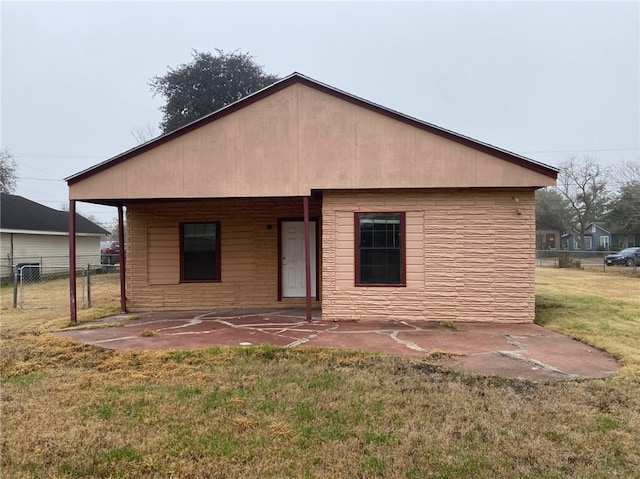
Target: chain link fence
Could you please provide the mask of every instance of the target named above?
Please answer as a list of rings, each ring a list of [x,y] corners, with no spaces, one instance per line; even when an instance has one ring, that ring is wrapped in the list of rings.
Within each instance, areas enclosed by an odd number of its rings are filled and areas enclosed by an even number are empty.
[[[615,258],[617,259],[607,261],[607,256],[616,255],[618,251],[581,251],[559,250],[536,250],[536,265],[543,267],[570,268],[577,268],[629,274],[640,274],[640,254],[635,254],[635,257]]]
[[[53,261],[37,261],[21,262],[11,266],[11,275],[6,274],[6,266],[3,270],[2,284],[3,294],[3,302],[7,300],[6,295],[8,289],[12,290],[11,301],[14,308],[32,309],[61,307],[69,304],[69,277],[70,273],[67,257],[66,266],[52,266]],[[76,278],[77,304],[79,308],[102,307],[117,307],[120,303],[120,269],[118,265],[94,264],[89,263],[76,267]]]

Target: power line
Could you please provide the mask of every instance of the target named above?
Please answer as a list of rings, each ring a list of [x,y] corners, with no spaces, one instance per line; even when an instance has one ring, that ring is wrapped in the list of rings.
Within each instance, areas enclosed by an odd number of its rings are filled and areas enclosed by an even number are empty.
[[[625,151],[640,151],[640,148],[609,148],[605,149],[584,149],[562,150],[533,150],[521,151],[521,153],[565,153],[588,152],[602,152]]]
[[[588,152],[603,152],[626,151],[640,151],[640,148],[636,147],[632,147],[630,148],[609,148],[587,149],[575,148],[577,149],[555,150],[520,150],[520,153],[565,153]],[[39,158],[62,158],[85,159],[108,159],[111,155],[102,155],[98,156],[94,155],[60,154],[30,154],[26,153],[20,154],[14,153],[14,156],[18,157]]]
[[[94,159],[104,159],[109,157],[107,155],[101,156],[88,155],[54,154],[17,154],[17,153],[13,155],[17,157],[36,158],[66,158],[81,159],[85,158]]]
[[[16,177],[17,179],[26,180],[44,181],[59,182],[64,182],[64,180],[60,179],[39,178],[29,177]]]

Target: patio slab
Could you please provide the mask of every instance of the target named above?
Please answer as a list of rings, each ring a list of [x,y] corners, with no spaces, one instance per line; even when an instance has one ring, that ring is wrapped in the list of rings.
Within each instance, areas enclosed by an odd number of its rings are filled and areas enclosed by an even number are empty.
[[[311,322],[306,322],[304,309],[271,310],[265,309],[231,309],[214,311],[151,312],[142,314],[113,316],[89,323],[94,329],[68,329],[54,334],[105,348],[124,350],[183,350],[222,346],[246,346],[267,344],[284,347],[310,347],[335,348],[376,352],[412,358],[426,358],[446,367],[479,374],[538,380],[561,380],[603,378],[613,375],[621,366],[613,358],[590,346],[534,324],[457,323],[453,325],[431,321],[415,321],[327,322],[321,320],[320,311],[315,311]]]

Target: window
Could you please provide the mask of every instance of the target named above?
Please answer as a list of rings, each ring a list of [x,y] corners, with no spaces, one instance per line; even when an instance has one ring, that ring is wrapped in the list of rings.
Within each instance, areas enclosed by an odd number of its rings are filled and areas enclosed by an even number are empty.
[[[608,250],[609,248],[609,236],[601,236],[599,242],[600,240],[600,247],[605,250]]]
[[[405,286],[405,244],[404,239],[405,213],[356,213],[355,218],[356,240],[355,251],[356,285],[382,285]]]
[[[551,249],[555,249],[555,234],[546,234],[546,248]]]
[[[187,223],[181,224],[181,281],[220,281],[220,230],[218,221],[213,223]]]
[[[592,242],[592,237],[590,236],[585,236],[584,239],[584,249],[588,251],[590,251],[593,249]]]

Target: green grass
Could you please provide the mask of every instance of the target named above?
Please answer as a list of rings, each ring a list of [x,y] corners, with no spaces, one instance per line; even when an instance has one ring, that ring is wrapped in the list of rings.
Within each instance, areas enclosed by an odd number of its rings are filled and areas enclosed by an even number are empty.
[[[55,318],[22,316],[1,339],[2,408],[0,412],[3,437],[0,454],[3,477],[40,478],[254,477],[365,478],[569,478],[640,477],[640,406],[639,303],[616,292],[629,289],[629,282],[603,292],[601,280],[583,271],[560,272],[542,271],[537,300],[537,321],[614,353],[626,365],[613,379],[546,383],[504,378],[480,377],[443,369],[425,359],[414,360],[337,350],[286,349],[270,346],[163,352],[111,351],[84,345],[46,333],[59,324]]]

